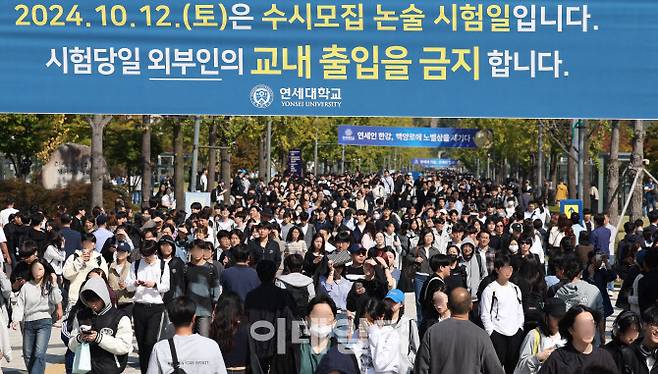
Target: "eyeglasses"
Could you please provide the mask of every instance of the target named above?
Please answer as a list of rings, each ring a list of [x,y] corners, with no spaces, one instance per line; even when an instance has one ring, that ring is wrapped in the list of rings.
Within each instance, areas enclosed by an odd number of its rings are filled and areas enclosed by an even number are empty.
[[[355,252],[356,255],[362,256],[366,256],[367,254],[367,250],[362,250],[358,252]]]
[[[524,245],[532,245],[532,242],[530,241],[522,241],[521,244]]]

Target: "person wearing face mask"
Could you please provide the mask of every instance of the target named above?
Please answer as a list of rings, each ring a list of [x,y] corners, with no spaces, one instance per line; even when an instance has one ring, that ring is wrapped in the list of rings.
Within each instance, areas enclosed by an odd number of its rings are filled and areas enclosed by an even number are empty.
[[[508,244],[509,255],[513,255],[512,256],[517,254],[519,250],[519,245],[516,239],[511,239],[509,245]]]
[[[336,325],[336,317],[337,309],[333,299],[323,294],[315,297],[309,301],[305,313],[305,319],[306,331],[297,331],[293,330],[291,339],[287,343],[285,354],[276,356],[271,368],[270,372],[274,374],[314,374],[318,369],[320,362],[331,348],[337,346],[338,342],[334,334],[334,329]]]
[[[466,269],[464,265],[460,263],[459,249],[455,246],[449,247],[447,252],[450,265],[450,276],[446,280],[446,285],[447,293],[449,293],[454,289],[459,287],[466,288],[467,282],[467,276]]]

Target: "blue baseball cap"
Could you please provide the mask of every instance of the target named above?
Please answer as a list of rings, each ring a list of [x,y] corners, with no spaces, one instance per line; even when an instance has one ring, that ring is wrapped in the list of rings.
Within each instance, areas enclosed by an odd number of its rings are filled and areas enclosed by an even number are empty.
[[[393,301],[400,304],[404,303],[404,294],[401,290],[397,289],[392,289],[386,294],[385,298],[391,299]]]
[[[117,251],[131,252],[131,248],[129,244],[125,241],[118,241],[116,245]]]

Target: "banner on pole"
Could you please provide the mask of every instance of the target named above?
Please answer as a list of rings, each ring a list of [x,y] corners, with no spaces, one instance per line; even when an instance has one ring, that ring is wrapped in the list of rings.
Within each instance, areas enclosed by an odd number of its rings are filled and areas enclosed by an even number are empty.
[[[475,137],[479,129],[461,128],[423,128],[405,127],[361,126],[341,125],[338,129],[338,144],[345,145],[376,146],[407,147],[445,147],[476,148]]]
[[[453,159],[431,158],[417,158],[412,160],[412,165],[416,165],[421,167],[430,168],[445,168],[454,167],[458,165],[460,161]]]

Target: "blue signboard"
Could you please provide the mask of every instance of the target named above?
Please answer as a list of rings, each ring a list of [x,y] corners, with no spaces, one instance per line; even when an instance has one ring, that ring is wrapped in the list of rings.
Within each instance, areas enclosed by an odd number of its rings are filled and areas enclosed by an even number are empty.
[[[302,159],[301,150],[297,149],[289,150],[288,159],[288,168],[291,175],[295,175],[302,178],[303,170],[303,166]]]
[[[658,33],[654,25],[658,17],[658,0],[574,0],[566,2],[543,0],[487,0],[478,2],[418,0],[410,1],[317,0],[257,1],[252,0],[188,1],[160,0],[51,0],[45,1],[3,0],[0,5],[0,112],[139,114],[301,115],[338,116],[484,117],[658,119]]]
[[[421,167],[430,168],[445,168],[457,166],[459,163],[459,161],[454,159],[429,158],[417,158],[412,160],[412,165],[416,165]]]
[[[365,126],[340,125],[338,129],[338,144],[345,145],[376,146],[407,147],[449,147],[472,148],[476,147],[475,140],[475,134],[480,130],[467,128],[425,128],[403,127]]]
[[[570,219],[572,214],[579,214],[582,222],[583,210],[583,201],[578,199],[572,199],[568,200],[560,200],[560,214],[565,214]]]

